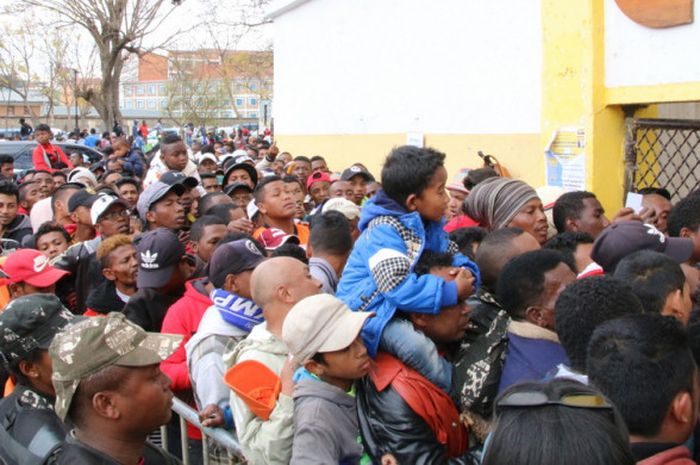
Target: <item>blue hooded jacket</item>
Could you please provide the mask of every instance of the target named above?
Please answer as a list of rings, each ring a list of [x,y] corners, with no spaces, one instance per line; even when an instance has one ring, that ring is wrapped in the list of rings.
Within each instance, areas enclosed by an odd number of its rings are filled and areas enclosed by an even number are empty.
[[[443,307],[456,305],[458,298],[456,283],[429,274],[418,276],[412,271],[424,250],[453,254],[453,265],[467,268],[476,277],[475,288],[479,285],[480,277],[477,265],[459,252],[457,247],[443,230],[443,222],[424,221],[418,212],[409,212],[381,190],[363,206],[358,228],[363,232],[356,242],[344,270],[335,295],[354,311],[375,311],[376,316],[367,320],[361,335],[372,358],[376,355],[383,330],[398,309],[419,313],[438,314]]]

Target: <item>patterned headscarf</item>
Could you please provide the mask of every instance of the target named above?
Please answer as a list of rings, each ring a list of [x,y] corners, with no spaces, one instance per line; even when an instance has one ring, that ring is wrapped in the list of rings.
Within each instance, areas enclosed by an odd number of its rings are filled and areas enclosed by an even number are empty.
[[[473,188],[465,201],[465,207],[467,215],[484,227],[490,230],[500,229],[507,226],[524,205],[532,199],[538,198],[536,191],[527,184],[519,180],[500,177],[495,177],[483,181]]]

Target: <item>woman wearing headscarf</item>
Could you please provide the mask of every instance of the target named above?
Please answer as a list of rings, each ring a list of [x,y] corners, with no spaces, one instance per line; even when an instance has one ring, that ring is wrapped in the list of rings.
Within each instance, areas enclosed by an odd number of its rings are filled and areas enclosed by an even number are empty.
[[[519,227],[534,236],[541,245],[547,240],[548,226],[542,203],[535,190],[523,181],[507,178],[497,177],[488,179],[476,185],[465,201],[465,208],[466,214],[490,231],[507,227]]]

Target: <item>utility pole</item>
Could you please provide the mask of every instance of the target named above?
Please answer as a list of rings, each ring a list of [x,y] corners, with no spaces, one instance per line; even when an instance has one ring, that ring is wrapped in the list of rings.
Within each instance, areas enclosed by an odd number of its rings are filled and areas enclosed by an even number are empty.
[[[79,124],[79,120],[78,97],[78,81],[77,83],[78,70],[74,68],[73,70],[74,76],[74,94],[75,116],[75,125],[76,137],[80,133]]]

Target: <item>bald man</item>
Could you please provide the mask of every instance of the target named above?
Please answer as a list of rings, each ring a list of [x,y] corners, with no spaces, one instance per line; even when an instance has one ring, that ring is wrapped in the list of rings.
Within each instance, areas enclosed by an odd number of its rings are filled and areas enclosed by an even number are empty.
[[[233,412],[236,431],[248,463],[252,465],[277,464],[288,464],[291,458],[293,434],[293,387],[292,376],[296,367],[288,360],[288,349],[282,341],[282,326],[286,316],[294,304],[306,297],[320,293],[321,283],[312,277],[308,266],[296,259],[289,257],[275,257],[262,262],[253,272],[251,278],[251,293],[254,301],[261,308],[265,322],[254,327],[246,338],[237,345],[231,353],[225,355],[224,359],[227,369],[244,360],[255,360],[265,365],[281,377],[282,389],[276,404],[268,420],[264,421],[253,414],[244,401],[232,391],[230,404]]]

